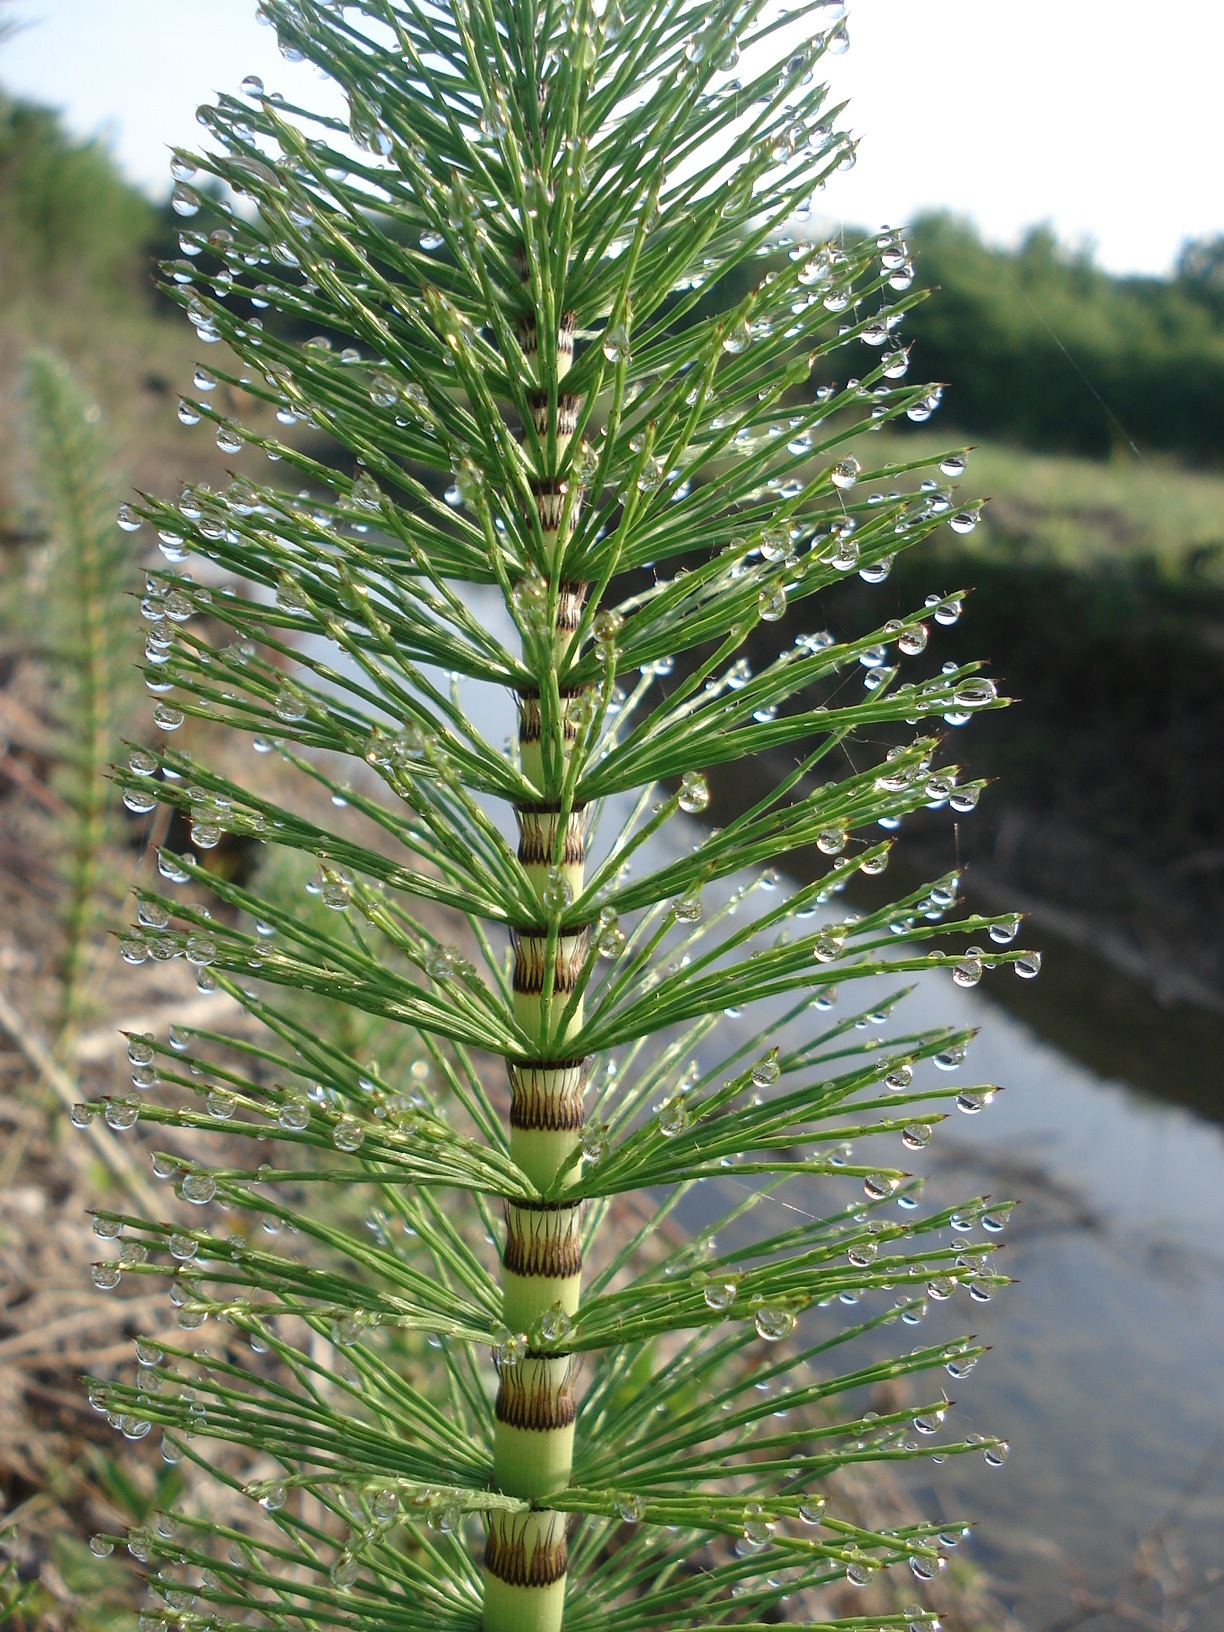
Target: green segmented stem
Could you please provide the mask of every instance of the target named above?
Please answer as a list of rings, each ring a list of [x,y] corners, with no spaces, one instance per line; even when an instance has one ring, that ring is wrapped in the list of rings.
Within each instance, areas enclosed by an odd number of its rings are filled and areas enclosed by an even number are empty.
[[[547,1195],[580,1146],[588,1060],[554,1056],[582,1025],[582,999],[574,1004],[563,1033],[544,1037],[550,1015],[560,1014],[581,975],[590,936],[586,930],[560,934],[544,925],[528,925],[512,931],[514,1019],[525,1032],[546,1042],[541,1058],[507,1061],[511,1090],[510,1155],[539,1191]],[[542,1502],[570,1484],[576,1407],[573,1392],[575,1361],[569,1354],[536,1353],[529,1347],[525,1356],[499,1360],[499,1386],[495,1410],[494,1483],[505,1494]],[[548,797],[536,804],[518,806],[519,858],[544,905],[548,884],[563,880],[572,899],[582,891],[586,862],[582,811],[564,811],[558,796],[577,731],[580,697],[563,693],[553,744],[543,738],[551,711],[542,704],[543,674],[540,689],[519,693],[519,747],[523,774]],[[565,1515],[543,1506],[528,1515],[495,1513],[489,1518],[484,1569],[484,1632],[559,1632],[563,1618],[567,1563]],[[507,1203],[502,1278],[505,1324],[512,1334],[538,1332],[541,1321],[577,1313],[582,1281],[581,1209],[574,1205]],[[548,604],[557,608],[549,646],[551,663],[566,648],[578,624],[587,586],[560,583],[561,529],[575,523],[579,502],[555,476],[556,465],[533,484],[549,567]],[[577,419],[577,400],[541,391],[532,402],[540,445],[560,461]],[[573,323],[565,319],[557,338],[557,375],[562,378],[572,359]],[[524,319],[519,334],[528,362],[537,354],[535,323]]]

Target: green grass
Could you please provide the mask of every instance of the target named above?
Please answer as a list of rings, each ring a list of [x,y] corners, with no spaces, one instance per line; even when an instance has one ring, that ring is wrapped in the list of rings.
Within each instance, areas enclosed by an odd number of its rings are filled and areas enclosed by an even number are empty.
[[[975,446],[959,487],[961,495],[988,498],[981,525],[974,534],[957,538],[945,533],[944,546],[954,544],[958,553],[1005,552],[1007,561],[1088,572],[1151,563],[1170,580],[1191,577],[1224,587],[1224,475],[1184,469],[1174,459],[1123,455],[1104,461],[1037,454],[996,442]],[[935,433],[872,434],[859,449],[866,470],[897,456],[901,446],[909,458],[924,456],[950,444],[946,429]]]

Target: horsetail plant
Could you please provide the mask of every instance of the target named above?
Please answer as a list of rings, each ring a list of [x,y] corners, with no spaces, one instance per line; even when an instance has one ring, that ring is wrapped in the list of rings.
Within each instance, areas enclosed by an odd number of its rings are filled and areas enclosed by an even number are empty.
[[[56,683],[58,786],[64,809],[61,837],[66,882],[56,1050],[62,1059],[70,1054],[75,1031],[89,1013],[88,978],[97,960],[99,923],[120,921],[127,880],[116,891],[105,876],[104,846],[116,827],[104,779],[120,738],[123,715],[132,701],[131,632],[123,591],[138,582],[113,521],[117,487],[97,405],[89,400],[61,357],[38,350],[29,357],[27,394],[39,503],[50,542],[44,638]]]
[[[180,1336],[142,1339],[136,1385],[94,1384],[94,1401],[134,1437],[160,1424],[166,1453],[211,1469],[230,1493],[220,1510],[171,1514],[126,1542],[151,1568],[158,1626],[594,1632],[613,1612],[625,1628],[828,1624],[826,1587],[903,1577],[895,1600],[841,1627],[933,1625],[934,1611],[899,1601],[938,1572],[946,1522],[873,1530],[839,1507],[837,1469],[970,1449],[934,1438],[948,1403],[933,1381],[923,1406],[866,1413],[862,1391],[879,1381],[969,1371],[981,1349],[968,1337],[882,1358],[875,1333],[964,1285],[981,1298],[996,1285],[987,1201],[924,1213],[905,1171],[848,1149],[861,1138],[921,1147],[950,1097],[978,1105],[991,1091],[922,1087],[925,1062],[957,1063],[970,1034],[952,1027],[882,1036],[898,978],[945,965],[967,986],[993,963],[1035,964],[1009,946],[1017,920],[959,916],[953,876],[882,907],[846,912],[840,891],[884,869],[896,824],[928,804],[970,809],[979,787],[933,765],[943,729],[1002,701],[975,665],[902,680],[899,660],[927,645],[924,607],[848,639],[807,635],[752,675],[743,648],[760,627],[855,571],[870,582],[950,516],[973,525],[926,459],[870,468],[868,432],[900,416],[927,418],[939,393],[909,384],[898,335],[913,274],[899,233],[851,246],[796,238],[816,190],[853,155],[818,72],[845,42],[840,3],[813,7],[806,38],[758,1],[262,0],[286,58],[312,62],[344,92],[347,119],[295,106],[254,79],[201,112],[212,150],[173,158],[183,255],[165,281],[215,355],[180,408],[246,467],[228,485],[126,506],[124,526],[151,525],[169,561],[148,576],[148,675],[161,737],[115,774],[130,803],[180,812],[202,857],[161,851],[168,892],[147,892],[122,952],[132,962],[183,957],[246,1016],[232,1029],[130,1039],[138,1095],[94,1108],[179,1130],[154,1165],[185,1203],[227,1210],[230,1221],[99,1215],[123,1254],[96,1274],[172,1275]],[[206,863],[235,834],[280,850],[308,893],[252,887]],[[243,780],[217,763],[218,726],[249,735],[284,771]],[[713,766],[729,767],[740,794],[720,828],[699,829]],[[865,373],[831,385],[834,359],[867,343]],[[790,888],[767,866],[803,852],[811,882]],[[761,1203],[784,1207],[780,1231],[752,1229]],[[214,761],[172,746],[187,721]],[[839,1375],[834,1352],[857,1336],[860,1362]],[[241,424],[218,407],[228,391],[253,405]]]

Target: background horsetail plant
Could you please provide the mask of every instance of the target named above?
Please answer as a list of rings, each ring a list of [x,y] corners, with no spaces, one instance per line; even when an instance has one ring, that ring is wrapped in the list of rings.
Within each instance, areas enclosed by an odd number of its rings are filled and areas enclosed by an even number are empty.
[[[938,394],[909,384],[898,333],[913,275],[900,235],[824,248],[787,238],[825,178],[853,155],[819,80],[822,56],[845,47],[840,4],[813,7],[804,44],[757,0],[538,6],[531,0],[263,0],[286,58],[312,61],[344,91],[347,122],[293,106],[255,80],[201,112],[210,151],[173,159],[183,252],[165,279],[211,352],[179,417],[208,423],[241,470],[227,487],[125,506],[122,525],[155,529],[169,563],[150,573],[144,605],[157,737],[116,774],[131,808],[175,807],[195,849],[159,854],[166,893],[143,893],[127,959],[183,957],[245,1012],[233,1030],[130,1039],[138,1096],[100,1108],[180,1130],[154,1167],[178,1189],[163,1221],[103,1213],[122,1255],[94,1273],[171,1276],[179,1333],[142,1339],[135,1386],[95,1384],[94,1401],[134,1436],[159,1423],[167,1453],[212,1469],[230,1495],[126,1538],[150,1569],[158,1627],[593,1629],[824,1624],[822,1588],[899,1573],[898,1602],[938,1573],[946,1522],[872,1531],[838,1510],[837,1469],[970,1449],[941,1439],[943,1370],[964,1376],[980,1351],[969,1338],[881,1359],[875,1342],[840,1376],[833,1351],[965,1286],[982,1299],[998,1284],[986,1201],[924,1213],[896,1154],[924,1145],[947,1100],[980,1106],[990,1089],[920,1088],[919,1064],[960,1059],[969,1034],[950,1028],[881,1037],[898,978],[942,964],[965,986],[993,963],[1036,964],[1009,946],[1017,920],[959,917],[952,877],[877,910],[845,911],[842,887],[883,870],[899,819],[930,804],[970,809],[978,788],[933,765],[943,730],[1000,701],[975,666],[903,674],[928,641],[921,607],[847,640],[804,635],[753,675],[741,648],[754,632],[853,572],[878,582],[897,548],[974,520],[925,462],[871,468],[866,432],[899,416],[927,418]],[[241,781],[177,747],[186,738],[216,759],[221,725],[279,756]],[[227,835],[253,836],[282,857],[249,887],[208,857]],[[921,1406],[864,1416],[865,1385],[929,1372]],[[722,764],[751,792],[712,830],[684,823],[712,803],[705,772]],[[789,889],[760,867],[802,850],[816,857],[815,881]],[[751,1230],[758,1204],[787,1186],[781,1233]],[[873,1610],[870,1626],[930,1625],[932,1609]],[[854,1328],[816,1309],[863,1298]]]

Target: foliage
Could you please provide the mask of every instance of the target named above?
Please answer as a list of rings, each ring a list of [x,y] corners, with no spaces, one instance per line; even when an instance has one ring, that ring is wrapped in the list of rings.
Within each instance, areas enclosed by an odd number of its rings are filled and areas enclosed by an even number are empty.
[[[158,211],[122,178],[101,143],[75,140],[63,129],[56,111],[0,94],[0,297],[9,305],[28,298],[48,302],[82,297],[103,305],[127,294],[140,283],[148,253],[160,238]]]
[[[864,462],[846,448],[872,426],[934,409],[893,336],[917,296],[899,235],[846,248],[803,243],[777,268],[771,242],[850,153],[817,73],[844,41],[838,4],[817,8],[818,32],[782,57],[763,4],[589,6],[264,0],[286,55],[312,60],[345,90],[350,124],[289,106],[252,80],[209,115],[215,151],[174,158],[183,252],[166,279],[205,343],[224,341],[239,364],[203,364],[180,417],[209,423],[225,451],[293,474],[125,506],[122,526],[152,525],[167,558],[144,599],[158,741],[115,773],[131,808],[180,812],[200,857],[166,851],[122,951],[132,963],[183,957],[245,1011],[241,1029],[131,1038],[134,1093],[95,1106],[116,1129],[140,1119],[191,1134],[155,1162],[187,1207],[162,1219],[100,1214],[121,1253],[94,1276],[170,1276],[180,1334],[142,1340],[134,1385],[94,1385],[93,1401],[134,1438],[160,1424],[168,1457],[195,1461],[248,1502],[233,1521],[185,1510],[130,1534],[169,1624],[512,1629],[676,1626],[809,1624],[822,1586],[938,1573],[947,1525],[913,1523],[879,1534],[838,1513],[837,1468],[1003,1446],[938,1437],[947,1401],[929,1379],[923,1407],[864,1414],[863,1391],[878,1381],[970,1371],[981,1349],[967,1337],[881,1358],[870,1336],[965,1287],[979,1299],[1004,1282],[990,1256],[1003,1214],[981,1199],[929,1212],[879,1139],[921,1149],[951,1101],[978,1110],[993,1090],[929,1084],[929,1064],[958,1065],[969,1033],[880,1031],[913,974],[946,967],[966,986],[996,963],[1034,974],[1036,956],[1011,949],[1017,919],[957,915],[955,876],[866,914],[844,909],[845,885],[884,869],[899,820],[931,804],[971,810],[980,786],[935,763],[944,730],[1002,702],[976,664],[929,666],[924,606],[847,640],[805,635],[753,675],[739,651],[748,634],[852,573],[881,582],[897,549],[976,519],[946,485],[964,459]],[[252,734],[296,786],[284,799],[173,746],[190,720]],[[705,772],[779,747],[797,766],[722,827],[674,833],[712,803]],[[307,859],[311,901],[222,877],[204,864],[227,833]],[[247,429],[213,405],[221,382],[275,406],[284,434]],[[787,889],[769,864],[813,845],[828,865],[812,885]],[[754,262],[763,274],[732,309],[705,310],[703,291]],[[717,1221],[689,1240],[668,1221],[708,1190]],[[753,1232],[756,1208],[796,1184],[782,1230]],[[871,1627],[931,1624],[931,1609],[872,1610]],[[498,697],[517,694],[516,740],[503,749]],[[879,731],[917,727],[882,763]],[[857,1336],[868,1346],[839,1374],[838,1350]],[[844,350],[838,389],[812,388]],[[264,312],[314,330],[303,345]]]
[[[1145,451],[1175,452],[1197,463],[1218,463],[1224,455],[1224,330],[1218,278],[1219,245],[1187,245],[1174,278],[1114,277],[1094,266],[1088,254],[1067,252],[1046,228],[1032,228],[1014,253],[985,245],[971,225],[945,215],[930,215],[914,223],[913,241],[922,277],[941,293],[917,312],[911,331],[922,367],[948,382],[957,426],[971,434],[1000,437],[1033,449],[1098,458],[1125,447],[1127,437]]]

